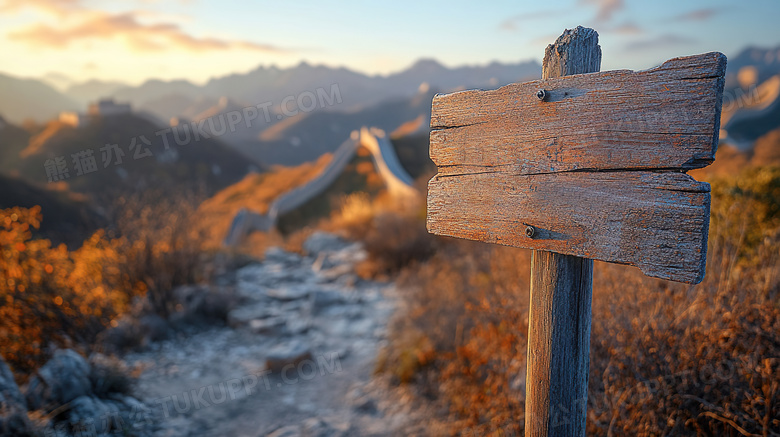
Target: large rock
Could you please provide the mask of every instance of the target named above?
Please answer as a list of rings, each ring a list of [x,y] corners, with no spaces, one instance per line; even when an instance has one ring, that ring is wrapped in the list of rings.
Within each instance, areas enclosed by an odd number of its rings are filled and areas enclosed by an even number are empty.
[[[111,399],[105,399],[92,396],[81,396],[70,402],[68,410],[64,415],[71,432],[75,436],[93,436],[100,437],[112,435],[150,435],[153,423],[151,417],[152,413],[148,406],[134,398],[127,396],[115,396]]]
[[[112,429],[112,425],[115,426],[116,419],[120,414],[119,408],[112,402],[103,400],[90,396],[81,396],[70,402],[67,414],[68,420],[72,429],[85,431],[95,433],[99,435],[105,434]]]
[[[26,403],[24,398],[15,381],[13,374],[8,366],[0,355],[0,406],[15,405],[21,405],[26,411]]]
[[[51,411],[77,398],[91,393],[90,368],[86,360],[76,352],[68,349],[56,351],[52,359],[42,366],[30,380],[25,395],[28,406],[31,410],[44,409]]]
[[[26,402],[15,381],[12,372],[3,359],[0,356],[0,435],[17,436],[22,436],[29,435],[31,428],[27,416],[27,407]]]

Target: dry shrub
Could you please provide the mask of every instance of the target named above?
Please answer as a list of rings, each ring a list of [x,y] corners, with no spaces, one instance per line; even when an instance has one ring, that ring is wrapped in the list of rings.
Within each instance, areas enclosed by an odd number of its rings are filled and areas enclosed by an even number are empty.
[[[364,193],[355,193],[344,198],[340,211],[333,214],[329,221],[320,225],[323,229],[341,234],[350,239],[362,241],[369,256],[369,260],[358,267],[358,271],[362,276],[373,277],[395,273],[405,266],[428,258],[436,251],[437,239],[427,232],[425,222],[425,208],[419,202],[409,199],[395,199],[386,193],[373,199]]]
[[[635,270],[604,264],[597,269],[594,287],[593,321],[588,425],[590,433],[612,435],[769,435],[780,432],[780,280],[780,171],[775,168],[749,169],[735,178],[712,180],[713,200],[707,275],[701,285],[689,286],[647,278]]]
[[[0,211],[0,253],[3,257],[0,265],[0,347],[5,358],[16,371],[26,374],[44,362],[47,358],[52,346],[69,346],[93,341],[97,333],[128,308],[131,296],[127,291],[116,286],[120,281],[117,265],[121,264],[123,256],[114,242],[107,241],[102,231],[95,234],[78,250],[71,252],[63,245],[53,248],[48,240],[32,240],[31,228],[38,228],[41,218],[39,207],[29,208],[11,208]]]
[[[369,195],[363,192],[357,192],[344,197],[342,201],[341,207],[337,213],[333,214],[330,225],[335,230],[344,230],[353,238],[363,238],[370,230],[373,219],[377,212],[376,208]]]
[[[701,285],[689,286],[645,277],[637,269],[598,262],[595,269],[587,426],[589,435],[628,435],[777,435],[780,431],[780,224],[780,170],[757,168],[732,179],[713,181],[713,202],[707,277]],[[453,242],[441,245],[428,261],[404,269],[399,280],[405,307],[400,310],[392,328],[390,346],[384,351],[378,370],[392,374],[423,402],[441,406],[439,421],[446,422],[452,435],[467,430],[475,435],[522,433],[530,256],[529,252],[475,243]]]
[[[207,233],[198,221],[197,198],[193,195],[187,195],[174,199],[162,198],[150,200],[142,196],[120,198],[116,222],[120,237],[116,240],[125,254],[125,261],[118,268],[127,282],[124,286],[140,294],[145,294],[151,311],[166,319],[175,311],[177,300],[173,293],[175,286],[200,283],[208,279],[215,268],[212,252],[203,252]]]
[[[415,262],[427,259],[435,252],[435,240],[428,234],[423,221],[416,217],[391,213],[382,213],[374,218],[372,225],[364,239],[365,247],[370,257],[371,267],[375,273],[384,274],[395,272],[403,267]]]
[[[692,287],[645,278],[639,272],[610,265],[600,265],[595,282],[589,396],[589,432],[600,435],[738,435],[743,432],[756,433],[780,430],[780,421],[771,422],[780,412],[780,393],[777,384],[780,367],[780,315],[776,302],[765,299],[749,277],[731,278],[733,282],[727,286],[715,275],[702,284]],[[715,255],[711,265],[722,261]]]
[[[130,202],[118,219],[121,236],[107,234],[104,230],[96,231],[78,250],[70,251],[63,245],[52,247],[49,240],[33,239],[31,230],[39,227],[41,219],[40,207],[0,209],[0,344],[5,359],[22,378],[46,361],[55,347],[89,347],[106,327],[116,325],[120,316],[130,311],[135,298],[146,296],[151,310],[166,318],[174,309],[176,298],[171,291],[178,285],[196,283],[209,274],[211,257],[201,251],[201,240],[191,202],[162,202],[153,206]]]
[[[435,255],[428,261],[405,269],[398,280],[399,288],[403,294],[403,305],[391,327],[391,344],[380,357],[377,371],[394,374],[399,382],[414,382],[413,388],[421,397],[444,405],[449,413],[445,418],[455,430],[471,427],[481,435],[484,423],[510,423],[522,413],[524,405],[516,392],[524,383],[525,356],[527,321],[530,252],[519,249],[448,239],[442,241]]]

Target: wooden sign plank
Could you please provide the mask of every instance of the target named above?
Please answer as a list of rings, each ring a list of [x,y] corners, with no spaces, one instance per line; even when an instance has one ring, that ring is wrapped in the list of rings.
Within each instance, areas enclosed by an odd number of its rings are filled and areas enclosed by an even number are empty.
[[[457,175],[439,175],[430,181],[428,203],[428,229],[432,233],[512,246],[545,250],[588,258],[634,265],[650,276],[692,283],[700,282],[703,277],[709,220],[710,192],[708,184],[699,182],[682,173],[624,172],[574,172],[553,174],[517,175],[499,172]],[[533,238],[526,234],[527,226],[535,228]]]
[[[634,265],[650,276],[691,283],[700,282],[704,274],[710,201],[709,184],[697,182],[681,172],[711,164],[717,145],[726,57],[719,53],[673,59],[656,68],[640,72],[624,71],[584,74],[511,85],[492,91],[467,91],[434,97],[430,153],[440,172],[429,182],[428,229],[432,233]],[[535,95],[542,88],[548,96],[543,102]],[[532,238],[525,235],[528,225],[536,229]]]
[[[433,97],[430,144],[430,156],[443,173],[468,173],[476,171],[499,169],[516,174],[530,174],[579,170],[660,169],[685,170],[707,166],[713,161],[718,141],[720,114],[726,58],[718,52],[670,60],[655,69],[637,72],[625,70],[575,75],[510,85],[491,91],[466,91]],[[546,90],[548,97],[544,102],[536,97],[537,90]]]

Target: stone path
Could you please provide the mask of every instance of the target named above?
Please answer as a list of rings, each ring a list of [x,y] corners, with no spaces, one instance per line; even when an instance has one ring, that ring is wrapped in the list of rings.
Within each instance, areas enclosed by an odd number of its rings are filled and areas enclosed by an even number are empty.
[[[126,355],[124,359],[130,366],[142,369],[136,393],[151,407],[157,423],[155,436],[319,436],[398,435],[408,417],[389,404],[382,387],[372,378],[377,353],[385,343],[386,326],[396,304],[392,285],[360,280],[353,273],[353,266],[366,256],[359,244],[350,244],[328,234],[316,233],[304,243],[305,257],[275,248],[268,250],[264,262],[246,266],[236,272],[236,289],[243,302],[229,313],[229,326],[212,329],[189,336],[156,343],[148,351]]]

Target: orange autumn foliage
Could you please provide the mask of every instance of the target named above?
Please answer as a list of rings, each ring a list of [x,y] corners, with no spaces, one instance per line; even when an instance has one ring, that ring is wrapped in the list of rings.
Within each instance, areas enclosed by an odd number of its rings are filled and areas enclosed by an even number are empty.
[[[102,231],[97,232],[77,250],[69,252],[63,243],[53,248],[49,240],[32,238],[32,231],[39,228],[41,219],[40,206],[27,209],[18,207],[0,210],[0,346],[7,361],[15,368],[23,372],[34,368],[44,360],[51,346],[89,341],[113,319],[126,310],[130,296],[120,288],[119,272],[114,268],[122,259],[115,242],[107,241]]]
[[[103,230],[96,231],[76,250],[69,251],[64,244],[53,248],[49,240],[33,238],[33,231],[39,228],[42,217],[40,207],[26,208],[17,207],[0,210],[0,334],[0,348],[5,359],[19,375],[25,375],[41,365],[56,347],[89,347],[96,341],[97,335],[130,310],[136,297],[145,297],[151,310],[166,318],[175,305],[172,290],[178,285],[196,283],[208,274],[207,257],[202,254],[200,232],[191,222],[192,208],[185,207],[184,203],[166,202],[153,206],[132,202],[118,220],[121,237],[111,237]]]

